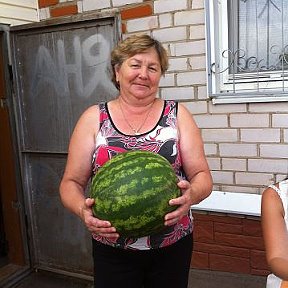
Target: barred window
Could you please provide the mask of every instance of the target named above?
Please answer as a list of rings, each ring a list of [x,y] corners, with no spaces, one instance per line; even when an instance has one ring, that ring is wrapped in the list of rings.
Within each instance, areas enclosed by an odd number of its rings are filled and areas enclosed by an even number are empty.
[[[236,103],[288,101],[288,1],[280,0],[206,0],[207,53],[208,73],[208,92],[214,103]]]

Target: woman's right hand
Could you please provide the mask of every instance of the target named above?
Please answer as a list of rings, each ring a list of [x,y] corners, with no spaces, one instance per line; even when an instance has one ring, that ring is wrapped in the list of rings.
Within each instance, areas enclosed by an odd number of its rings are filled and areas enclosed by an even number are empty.
[[[101,220],[97,218],[93,215],[92,206],[94,205],[95,201],[94,199],[90,198],[86,198],[81,212],[81,217],[86,226],[89,231],[97,235],[109,238],[114,238],[114,239],[119,237],[119,235],[116,231],[116,228],[111,226],[110,222],[105,220]]]

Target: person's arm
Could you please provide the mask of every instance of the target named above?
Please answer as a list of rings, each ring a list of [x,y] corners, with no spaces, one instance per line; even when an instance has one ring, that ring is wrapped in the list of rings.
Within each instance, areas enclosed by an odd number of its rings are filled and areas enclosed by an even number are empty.
[[[170,225],[175,224],[181,217],[185,216],[192,205],[197,204],[209,196],[212,190],[212,179],[204,152],[203,143],[199,128],[197,126],[190,112],[183,106],[179,103],[178,110],[178,126],[180,137],[180,150],[183,167],[188,181],[181,180],[178,184],[182,191],[182,197],[170,200],[170,205],[181,205],[178,209],[170,213],[165,216],[165,225]]]
[[[261,220],[263,236],[265,246],[267,262],[272,272],[279,277],[284,280],[288,280],[288,236],[287,229],[285,224],[284,215],[284,211],[281,199],[275,190],[271,188],[267,188],[262,194],[261,207]]]
[[[99,110],[98,106],[92,106],[84,112],[77,123],[70,140],[67,161],[63,177],[60,184],[60,195],[63,206],[81,218],[87,227],[89,231],[108,237],[117,237],[117,234],[113,233],[115,230],[108,221],[103,221],[94,217],[93,218],[92,207],[94,204],[94,200],[89,198],[85,199],[85,190],[90,177],[91,177],[91,172],[92,158],[95,147],[95,135],[97,134],[99,125]]]

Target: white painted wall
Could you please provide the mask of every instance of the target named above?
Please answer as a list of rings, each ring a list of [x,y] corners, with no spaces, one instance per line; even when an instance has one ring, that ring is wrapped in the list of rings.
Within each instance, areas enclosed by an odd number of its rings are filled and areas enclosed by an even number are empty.
[[[24,24],[34,22],[38,22],[39,20],[38,5],[38,1],[36,0],[0,0],[0,24],[8,24],[12,26]]]

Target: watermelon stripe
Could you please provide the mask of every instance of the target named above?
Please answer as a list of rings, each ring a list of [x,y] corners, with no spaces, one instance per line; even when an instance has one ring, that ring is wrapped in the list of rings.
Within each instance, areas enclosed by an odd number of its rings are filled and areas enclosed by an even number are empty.
[[[156,168],[157,168],[157,164],[162,166],[167,167],[167,169],[171,170],[171,166],[169,162],[168,161],[164,161],[164,157],[163,159],[157,159],[150,157],[140,157],[136,155],[132,155],[135,157],[126,157],[125,161],[127,161],[119,166],[119,162],[122,163],[124,156],[119,159],[115,159],[116,157],[112,158],[113,160],[114,161],[109,161],[104,164],[99,170],[97,174],[98,176],[94,178],[98,183],[104,181],[105,177],[106,177],[106,173],[102,172],[107,168],[110,169],[110,173],[113,173],[114,175],[120,171],[124,169],[129,169],[129,165],[130,166],[135,168],[135,165],[144,161],[144,163],[148,161],[148,165],[147,169]],[[142,166],[138,166],[143,169],[144,168],[146,168]],[[124,175],[121,177],[125,177],[125,173],[121,175]],[[120,155],[124,154],[126,153],[121,153],[123,154],[118,154]],[[155,163],[154,166],[151,164]],[[113,179],[110,180],[113,181]]]
[[[152,188],[148,190],[145,190],[143,194],[139,195],[123,196],[109,197],[105,197],[101,198],[96,196],[95,199],[97,206],[104,205],[101,203],[105,203],[106,210],[108,211],[112,208],[114,215],[119,212],[122,213],[121,209],[125,211],[126,208],[122,208],[121,205],[125,204],[125,206],[129,206],[133,205],[136,209],[133,211],[127,211],[128,215],[134,212],[137,215],[141,209],[141,208],[147,210],[147,207],[143,207],[142,202],[144,199],[147,206],[152,205],[157,201],[164,199],[165,203],[164,206],[166,206],[167,202],[172,198],[178,197],[178,191],[176,185],[174,190],[169,192],[168,188],[162,187]],[[165,193],[167,195],[162,195]]]
[[[171,171],[171,166],[162,167],[157,163],[153,163],[149,165],[145,165],[145,168],[137,166],[135,168],[135,164],[131,168],[127,168],[124,164],[121,170],[117,171],[112,170],[111,168],[110,173],[115,176],[114,177],[109,179],[108,177],[103,174],[103,176],[98,178],[93,178],[98,180],[92,181],[92,185],[94,190],[100,190],[110,187],[113,182],[117,181],[121,181],[121,183],[130,180],[125,180],[129,178],[128,176],[132,176],[140,178],[145,177],[144,173],[149,173],[150,176],[152,173],[156,173],[153,175],[162,175],[163,178],[167,176],[167,174],[174,179],[178,179],[177,178],[174,172],[175,171]],[[98,186],[98,188],[95,187]]]

